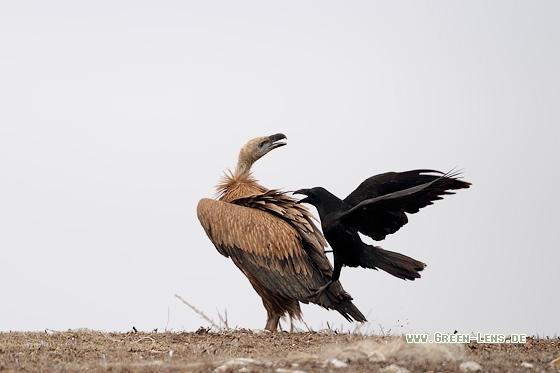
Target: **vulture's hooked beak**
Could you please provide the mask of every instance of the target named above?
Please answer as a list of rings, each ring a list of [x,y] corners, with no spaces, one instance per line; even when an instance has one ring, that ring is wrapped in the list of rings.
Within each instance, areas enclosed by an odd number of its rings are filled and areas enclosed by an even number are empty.
[[[287,144],[286,142],[277,142],[283,139],[287,139],[287,138],[284,134],[280,133],[278,133],[267,137],[271,141],[270,150],[283,146]]]
[[[309,197],[307,197],[307,193],[309,192],[309,189],[302,189],[292,192],[292,194],[299,194],[306,195],[306,197],[302,199],[297,201],[296,203],[298,204],[303,203],[309,203]]]

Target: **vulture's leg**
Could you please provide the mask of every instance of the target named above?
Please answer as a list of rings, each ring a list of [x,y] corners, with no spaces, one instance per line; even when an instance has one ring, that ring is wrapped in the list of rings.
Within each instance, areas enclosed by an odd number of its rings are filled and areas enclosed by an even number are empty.
[[[265,329],[270,331],[273,332],[277,331],[279,322],[281,316],[282,315],[278,314],[269,313],[268,315],[267,322],[265,328]]]

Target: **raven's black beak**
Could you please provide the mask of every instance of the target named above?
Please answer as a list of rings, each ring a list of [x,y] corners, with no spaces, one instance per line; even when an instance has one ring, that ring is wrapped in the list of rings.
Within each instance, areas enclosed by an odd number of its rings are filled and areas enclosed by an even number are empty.
[[[299,194],[306,195],[306,197],[296,202],[299,204],[302,203],[309,203],[309,197],[307,197],[307,193],[309,192],[309,189],[302,189],[295,191],[291,194]]]
[[[280,133],[278,133],[267,137],[271,142],[271,147],[270,145],[271,150],[285,145],[288,143],[282,142],[276,142],[283,139],[287,139],[287,138],[284,134]]]

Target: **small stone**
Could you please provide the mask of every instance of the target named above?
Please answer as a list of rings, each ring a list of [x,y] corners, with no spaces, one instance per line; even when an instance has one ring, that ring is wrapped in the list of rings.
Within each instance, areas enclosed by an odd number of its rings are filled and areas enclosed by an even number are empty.
[[[482,366],[479,364],[473,361],[469,361],[465,362],[462,362],[459,367],[461,372],[471,372],[480,371],[482,370]]]
[[[363,352],[357,349],[352,348],[348,348],[340,352],[335,358],[339,360],[348,363],[355,361],[367,359],[367,355]]]
[[[371,362],[377,363],[378,362],[384,362],[387,360],[385,356],[380,352],[376,350],[377,351],[373,351],[368,357],[368,360]]]
[[[334,367],[339,368],[343,368],[348,366],[348,364],[343,361],[340,360],[335,358],[329,361],[328,360],[328,364],[332,365]]]
[[[395,364],[393,364],[381,369],[380,372],[387,373],[409,373],[409,370],[406,369]]]
[[[268,330],[262,329],[255,329],[251,330],[252,334],[256,335],[263,334],[272,333]]]
[[[214,372],[218,373],[227,371],[227,370],[239,367],[240,370],[246,366],[246,365],[253,364],[259,364],[261,363],[257,360],[249,358],[237,358],[228,361],[222,365],[214,369]]]
[[[530,369],[533,368],[533,364],[526,362],[522,362],[520,365],[523,367]]]

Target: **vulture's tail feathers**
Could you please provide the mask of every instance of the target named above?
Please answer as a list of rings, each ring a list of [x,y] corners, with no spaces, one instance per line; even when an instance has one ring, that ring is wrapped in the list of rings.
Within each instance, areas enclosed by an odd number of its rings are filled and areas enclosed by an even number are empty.
[[[367,322],[366,318],[358,308],[353,304],[351,295],[346,292],[342,289],[339,281],[335,281],[330,286],[320,297],[325,297],[318,303],[328,309],[333,309],[337,311],[348,321]]]
[[[360,266],[367,268],[380,269],[396,277],[407,280],[413,280],[421,277],[420,273],[426,266],[426,264],[405,255],[380,248],[375,246],[367,245],[362,251],[360,258]]]
[[[366,318],[356,306],[350,301],[344,301],[339,303],[338,303],[335,309],[344,317],[349,321],[368,322]]]

